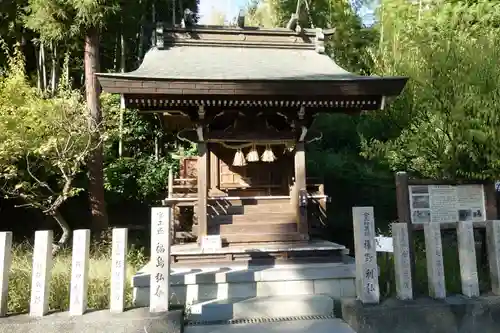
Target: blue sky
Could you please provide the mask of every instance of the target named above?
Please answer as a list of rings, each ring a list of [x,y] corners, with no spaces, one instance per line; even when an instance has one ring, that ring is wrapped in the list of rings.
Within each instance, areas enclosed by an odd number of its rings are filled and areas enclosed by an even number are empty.
[[[240,9],[245,7],[247,0],[200,0],[200,23],[207,24],[211,16],[212,11],[221,12],[226,13],[226,17],[229,18],[235,17]]]
[[[226,18],[230,19],[236,16],[239,10],[245,7],[248,1],[249,0],[200,0],[200,24],[207,24],[211,17],[211,13],[214,11],[219,12],[223,12],[226,14]],[[363,20],[365,24],[369,25],[373,23],[373,9],[365,7],[366,8],[361,8],[360,13],[359,13]]]

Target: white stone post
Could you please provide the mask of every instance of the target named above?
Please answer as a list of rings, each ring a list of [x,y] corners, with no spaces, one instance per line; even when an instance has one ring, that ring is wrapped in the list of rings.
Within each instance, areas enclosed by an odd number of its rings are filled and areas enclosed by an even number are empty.
[[[86,229],[74,230],[73,235],[72,262],[71,279],[69,314],[73,316],[83,315],[87,309],[88,272],[89,266],[90,231],[91,230]]]
[[[375,240],[375,235],[374,214],[373,207],[353,207],[354,238],[355,244],[356,280],[357,298],[364,303],[378,303],[380,299],[380,293],[378,279],[378,271],[376,251]]]
[[[110,311],[114,313],[120,313],[124,311],[125,301],[125,292],[126,270],[127,266],[126,259],[127,252],[128,232],[128,228],[114,228],[112,234],[112,266],[111,270]]]
[[[496,295],[500,295],[500,220],[495,220],[493,221],[488,221],[486,226],[487,230],[487,241],[488,255],[490,270],[490,276],[491,280],[492,292]]]
[[[151,254],[150,287],[150,312],[155,313],[169,311],[169,293],[170,286],[169,282],[170,272],[170,227],[169,223],[171,215],[171,207],[155,207],[151,209]]]
[[[12,232],[0,232],[0,317],[6,316],[8,309],[8,290],[9,274],[11,263]]]
[[[480,295],[475,246],[473,223],[472,221],[462,221],[458,223],[457,231],[458,245],[462,291],[463,295],[470,297],[477,297]]]
[[[429,290],[429,294],[432,298],[439,299],[444,299],[446,296],[446,291],[444,269],[444,263],[442,251],[442,246],[440,224],[438,223],[426,223],[424,226],[425,246],[426,250],[427,268]]]
[[[413,297],[411,267],[410,257],[409,253],[410,249],[409,245],[408,228],[407,223],[392,223],[392,232],[394,252],[394,258],[395,274],[397,297],[402,300],[409,300],[413,299]]]
[[[50,229],[45,231],[35,231],[35,242],[32,260],[33,260],[32,277],[31,289],[30,308],[30,316],[39,317],[43,316],[48,313],[49,307],[50,281],[52,265],[52,251],[53,233]]]

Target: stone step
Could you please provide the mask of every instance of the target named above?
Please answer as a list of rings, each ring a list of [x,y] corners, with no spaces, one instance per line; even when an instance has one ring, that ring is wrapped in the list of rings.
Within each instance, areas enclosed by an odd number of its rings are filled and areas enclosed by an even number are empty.
[[[298,231],[296,222],[287,223],[248,223],[226,224],[215,225],[209,226],[208,231],[209,234],[219,234],[223,236],[231,234],[249,234],[258,232],[261,233],[290,233]]]
[[[293,296],[254,297],[250,298],[236,298],[224,300],[214,300],[196,303],[192,304],[187,311],[187,319],[194,321],[213,322],[231,320],[259,318],[274,318],[300,316],[323,316],[332,315],[334,310],[334,300],[328,296],[320,295],[298,295]]]
[[[331,262],[323,263],[314,263],[286,264],[276,266],[272,265],[252,266],[250,267],[246,264],[233,263],[232,265],[216,266],[207,266],[195,269],[191,268],[179,268],[172,271],[170,278],[171,285],[210,284],[214,285],[222,283],[266,282],[315,280],[332,279],[347,279],[355,277],[355,266],[354,262],[345,263],[343,262]],[[132,278],[132,287],[149,287],[150,283],[150,276],[149,272],[151,263],[149,263]],[[343,250],[339,246],[339,251]],[[330,251],[335,251],[335,249],[330,249]]]
[[[216,204],[208,206],[208,214],[213,215],[234,215],[241,214],[264,213],[289,212],[293,213],[293,206],[289,203],[268,203],[270,204],[246,205],[216,205]]]
[[[247,298],[254,297],[289,296],[314,295],[325,295],[337,300],[346,297],[355,297],[355,265],[351,263],[334,262],[336,263],[314,263],[290,264],[275,266],[270,265],[264,266],[228,265],[191,269],[193,268],[183,268],[175,269],[170,277],[170,299],[173,304],[188,304],[217,299]],[[134,306],[149,306],[150,284],[149,264],[132,278],[133,295]]]
[[[221,235],[222,241],[224,243],[228,243],[232,244],[239,243],[251,243],[272,242],[295,241],[299,241],[304,240],[304,237],[300,234],[296,232],[290,233],[260,233],[256,230],[253,234],[229,234]]]
[[[295,222],[296,218],[295,214],[291,212],[277,212],[273,213],[253,213],[241,215],[222,215],[210,217],[209,223],[216,224],[232,224],[265,223],[278,223]]]

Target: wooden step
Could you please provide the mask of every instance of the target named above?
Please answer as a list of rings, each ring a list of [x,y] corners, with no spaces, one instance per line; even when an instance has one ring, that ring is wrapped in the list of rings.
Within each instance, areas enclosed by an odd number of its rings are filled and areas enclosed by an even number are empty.
[[[290,233],[297,232],[297,223],[276,223],[272,224],[262,223],[248,223],[246,224],[226,224],[211,226],[209,228],[209,234],[219,234],[223,236],[230,234],[243,234],[268,233],[266,234]]]
[[[268,204],[264,205],[260,204],[256,205],[242,205],[238,206],[234,205],[230,206],[216,205],[210,205],[208,208],[208,213],[212,215],[233,215],[242,214],[263,213],[286,212],[293,212],[293,206],[289,203],[276,203],[274,204]]]
[[[242,206],[251,205],[265,205],[282,204],[286,204],[291,202],[290,199],[232,199],[228,200],[224,199],[220,199],[216,200],[207,200],[210,205],[218,203],[224,205]]]
[[[222,215],[210,217],[208,223],[217,225],[222,224],[237,224],[260,223],[265,223],[269,224],[274,223],[279,223],[296,222],[296,217],[294,213],[280,212],[274,213],[258,213],[239,215]]]
[[[255,233],[251,234],[232,234],[222,235],[222,241],[225,243],[254,243],[271,242],[294,241],[299,241],[303,240],[301,235],[298,233]]]

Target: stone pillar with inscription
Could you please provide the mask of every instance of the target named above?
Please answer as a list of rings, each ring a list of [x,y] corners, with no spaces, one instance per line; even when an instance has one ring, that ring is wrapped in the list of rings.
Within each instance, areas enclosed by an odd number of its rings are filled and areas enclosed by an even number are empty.
[[[151,259],[150,282],[150,312],[155,313],[169,311],[169,304],[170,286],[169,282],[170,272],[170,228],[169,224],[171,212],[171,207],[155,207],[151,209]]]
[[[12,255],[11,251],[12,243],[12,232],[0,232],[0,317],[4,317],[7,313],[8,301],[8,289],[9,275],[11,264]]]
[[[424,226],[425,246],[426,250],[427,268],[429,291],[430,296],[436,299],[442,299],[446,298],[446,291],[444,269],[444,265],[442,249],[442,245],[440,225],[439,223],[426,223]]]
[[[363,303],[379,303],[380,297],[380,293],[378,279],[378,270],[375,243],[375,235],[374,214],[373,207],[353,207],[353,217],[354,231],[355,251],[356,273],[356,286],[358,299]]]
[[[407,223],[392,223],[392,232],[394,252],[394,262],[397,297],[402,300],[409,300],[413,299],[412,278],[410,255],[410,249]]]
[[[458,247],[462,290],[463,295],[470,297],[477,297],[480,295],[479,286],[477,265],[476,256],[474,235],[473,222],[471,221],[459,221],[457,228]]]
[[[488,257],[490,270],[490,275],[492,290],[493,294],[500,295],[500,220],[494,220],[492,221],[488,221],[486,226],[487,238]]]
[[[73,234],[72,265],[71,276],[70,303],[69,310],[70,315],[83,315],[87,308],[88,273],[89,265],[90,232],[91,230],[86,229],[84,230],[75,230]]]
[[[49,307],[50,279],[52,264],[52,251],[53,233],[51,230],[35,231],[35,241],[32,260],[33,260],[31,292],[30,311],[30,316],[38,317],[43,316],[48,313]]]
[[[125,301],[125,284],[127,264],[126,261],[127,250],[128,228],[114,228],[112,234],[112,259],[110,301],[110,312],[116,313],[120,313],[124,311]]]

